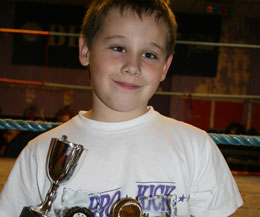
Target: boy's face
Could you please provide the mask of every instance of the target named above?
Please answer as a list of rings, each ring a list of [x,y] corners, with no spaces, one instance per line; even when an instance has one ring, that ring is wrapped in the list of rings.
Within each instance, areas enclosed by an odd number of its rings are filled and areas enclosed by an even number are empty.
[[[147,111],[147,105],[149,100],[157,89],[160,82],[164,80],[173,57],[171,56],[166,60],[167,32],[166,25],[160,22],[156,22],[153,16],[143,16],[141,20],[137,15],[127,11],[122,16],[118,10],[112,9],[108,14],[104,20],[99,31],[95,37],[90,48],[87,45],[82,36],[80,39],[79,45],[80,55],[80,62],[85,66],[89,65],[90,69],[93,92],[93,101],[92,118],[97,120],[106,121],[121,121],[137,117],[143,114]]]

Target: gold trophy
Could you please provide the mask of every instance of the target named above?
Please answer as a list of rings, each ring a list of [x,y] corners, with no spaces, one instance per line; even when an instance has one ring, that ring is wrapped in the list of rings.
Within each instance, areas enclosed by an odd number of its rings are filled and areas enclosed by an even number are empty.
[[[46,164],[46,168],[48,176],[51,182],[51,187],[46,196],[45,201],[41,204],[35,207],[34,206],[24,207],[19,217],[48,217],[48,214],[51,209],[52,204],[56,196],[57,189],[59,185],[69,180],[75,172],[76,168],[79,169],[77,166],[80,158],[84,161],[84,156],[87,151],[82,145],[72,143],[67,140],[67,136],[63,135],[61,139],[52,138],[50,144]]]
[[[131,198],[122,198],[114,204],[112,208],[112,213],[110,217],[148,217],[148,215],[144,214],[140,203],[135,199]]]

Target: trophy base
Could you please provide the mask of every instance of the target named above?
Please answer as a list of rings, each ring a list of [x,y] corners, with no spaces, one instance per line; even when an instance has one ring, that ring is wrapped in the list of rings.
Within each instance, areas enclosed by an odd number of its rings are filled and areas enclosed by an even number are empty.
[[[32,210],[32,207],[24,207],[19,217],[46,217],[48,216],[35,212],[37,211]]]

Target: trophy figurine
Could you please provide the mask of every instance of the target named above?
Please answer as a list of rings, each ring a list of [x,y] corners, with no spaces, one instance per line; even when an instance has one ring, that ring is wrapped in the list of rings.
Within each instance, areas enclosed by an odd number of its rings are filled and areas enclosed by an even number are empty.
[[[48,213],[50,210],[53,202],[56,196],[57,189],[61,183],[68,181],[75,172],[76,166],[78,170],[79,169],[77,166],[79,162],[80,156],[83,160],[82,153],[86,153],[86,149],[84,149],[82,145],[75,144],[67,141],[67,136],[63,135],[60,141],[58,138],[52,138],[49,148],[46,164],[47,173],[49,178],[51,182],[51,187],[47,194],[44,202],[38,206],[34,207],[30,206],[28,207],[24,207],[19,217],[48,217]]]

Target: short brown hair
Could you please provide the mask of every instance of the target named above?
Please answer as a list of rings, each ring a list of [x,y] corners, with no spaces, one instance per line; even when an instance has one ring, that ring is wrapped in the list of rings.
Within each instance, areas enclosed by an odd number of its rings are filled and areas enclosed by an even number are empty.
[[[108,12],[112,9],[117,8],[123,13],[127,10],[133,11],[133,12],[137,13],[140,18],[144,15],[155,15],[156,21],[162,20],[166,25],[168,29],[168,33],[167,54],[166,52],[167,57],[174,53],[174,49],[177,35],[177,25],[174,13],[171,11],[168,0],[93,0],[90,5],[87,11],[82,24],[81,32],[85,37],[89,46],[91,47],[92,42],[94,38],[99,30],[102,23]]]

